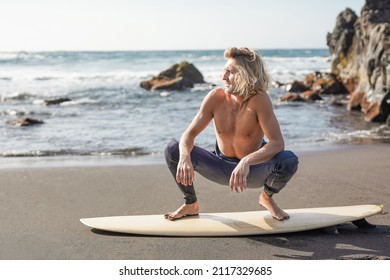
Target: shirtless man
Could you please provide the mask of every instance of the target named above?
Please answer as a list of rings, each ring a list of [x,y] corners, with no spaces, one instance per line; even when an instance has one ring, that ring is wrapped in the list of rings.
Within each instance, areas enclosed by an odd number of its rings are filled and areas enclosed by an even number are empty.
[[[172,140],[165,149],[165,157],[169,168],[183,194],[185,203],[175,211],[165,214],[165,218],[171,220],[179,219],[185,216],[198,215],[200,210],[193,184],[196,171],[206,178],[217,183],[230,186],[231,190],[236,192],[243,191],[247,188],[264,188],[259,197],[259,204],[266,208],[276,220],[286,220],[290,216],[276,204],[273,198],[273,194],[278,193],[287,183],[297,170],[298,158],[290,151],[284,150],[284,140],[269,97],[267,93],[270,86],[270,78],[266,71],[261,57],[256,51],[246,48],[229,48],[224,54],[227,60],[223,75],[224,87],[211,90],[204,99],[198,112],[182,136],[179,142]],[[216,138],[216,146],[215,151],[211,152],[194,145],[195,138],[205,129],[213,119]],[[268,143],[263,140],[264,136],[268,137]]]

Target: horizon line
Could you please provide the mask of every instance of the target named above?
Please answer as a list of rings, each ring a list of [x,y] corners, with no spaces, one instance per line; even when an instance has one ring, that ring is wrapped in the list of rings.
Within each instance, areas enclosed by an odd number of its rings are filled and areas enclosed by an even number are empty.
[[[102,49],[98,50],[78,49],[79,50],[73,49],[68,49],[46,50],[23,50],[25,49],[17,50],[0,50],[0,53],[23,53],[46,52],[146,52],[151,51],[149,52],[180,51],[222,51],[227,48],[205,48],[203,49]],[[258,50],[265,50],[263,51],[270,50],[328,50],[328,47],[296,47],[292,48],[282,47],[278,47],[274,48],[252,48]]]

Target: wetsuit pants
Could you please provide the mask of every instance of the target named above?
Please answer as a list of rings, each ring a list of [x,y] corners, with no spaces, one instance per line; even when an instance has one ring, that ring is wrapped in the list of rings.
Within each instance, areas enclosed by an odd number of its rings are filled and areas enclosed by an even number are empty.
[[[247,180],[247,188],[258,188],[263,187],[266,194],[270,196],[278,192],[285,187],[288,181],[292,178],[298,167],[298,158],[293,152],[285,150],[275,155],[273,158],[265,162],[250,166],[250,171]],[[204,177],[216,183],[229,186],[230,177],[232,172],[240,161],[238,158],[233,158],[224,156],[216,145],[215,151],[211,152],[195,145],[191,152],[191,160],[195,171]],[[165,158],[168,166],[176,182],[176,175],[179,158],[179,143],[175,140],[171,140],[167,145],[165,149]],[[193,185],[185,186],[180,183],[176,183],[183,194],[186,204],[190,204],[197,201],[196,193]],[[264,140],[262,145],[267,144]]]

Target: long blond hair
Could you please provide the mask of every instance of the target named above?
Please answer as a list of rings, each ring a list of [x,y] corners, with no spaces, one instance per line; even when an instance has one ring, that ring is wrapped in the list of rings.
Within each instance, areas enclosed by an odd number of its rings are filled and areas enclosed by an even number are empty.
[[[242,48],[232,47],[224,51],[224,57],[230,59],[234,59],[235,61],[237,73],[235,82],[236,84],[236,90],[239,96],[241,96],[246,100],[260,92],[268,93],[271,86],[271,77],[267,72],[264,63],[260,54],[256,51],[252,49],[246,48]]]

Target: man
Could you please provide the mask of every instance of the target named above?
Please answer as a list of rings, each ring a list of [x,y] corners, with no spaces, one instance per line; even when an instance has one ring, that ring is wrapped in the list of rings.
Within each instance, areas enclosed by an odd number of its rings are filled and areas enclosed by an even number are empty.
[[[273,194],[278,193],[287,183],[297,170],[298,159],[292,152],[284,150],[284,142],[277,119],[274,114],[271,101],[267,93],[270,86],[270,78],[266,71],[261,57],[256,51],[246,48],[229,48],[224,54],[227,60],[223,75],[224,87],[211,90],[204,99],[198,112],[182,136],[179,143],[173,139],[165,148],[165,155],[168,166],[186,202],[175,211],[165,214],[165,219],[174,220],[187,216],[199,215],[199,205],[193,184],[196,171],[208,179],[217,183],[230,186],[231,190],[238,192],[243,191],[247,188],[258,188],[264,186],[259,198],[259,204],[268,209],[272,216],[278,220],[286,220],[290,216],[276,204],[273,198]],[[204,130],[213,119],[216,138],[216,148],[213,153],[194,145],[195,137]],[[268,143],[263,140],[264,135],[268,138]]]

